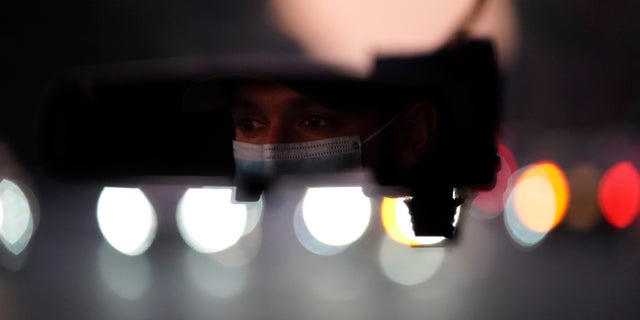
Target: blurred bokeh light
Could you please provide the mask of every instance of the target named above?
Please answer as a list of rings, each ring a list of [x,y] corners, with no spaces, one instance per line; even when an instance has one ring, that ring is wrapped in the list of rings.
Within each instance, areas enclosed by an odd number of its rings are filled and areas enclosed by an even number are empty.
[[[517,215],[524,224],[533,231],[538,232],[546,232],[557,226],[563,219],[567,209],[569,201],[569,189],[567,180],[562,170],[554,163],[547,161],[543,161],[525,169],[517,179],[518,190],[514,192],[514,203]]]
[[[381,206],[381,218],[383,226],[388,236],[395,241],[403,245],[414,246],[433,245],[441,242],[445,239],[444,237],[430,236],[415,236],[408,208],[403,198],[388,198],[384,197]],[[458,218],[456,214],[456,223]]]
[[[287,0],[271,0],[278,21],[285,32],[298,41],[309,55],[321,61],[365,72],[376,55],[399,55],[430,51],[440,47],[458,31],[469,17],[476,3],[475,0],[440,1],[430,0],[404,0],[392,2],[359,0],[309,0],[305,1]],[[476,37],[486,37],[494,39],[497,44],[499,56],[504,63],[510,60],[517,45],[516,15],[510,0],[488,1],[473,21],[469,21],[464,27],[469,34]]]
[[[157,221],[155,210],[143,192],[138,188],[128,188],[104,187],[99,198],[97,208],[97,218],[100,230],[107,242],[120,252],[129,255],[138,255],[144,253],[152,243],[156,233]]]
[[[527,248],[531,248],[537,245],[545,238],[549,231],[541,232],[533,231],[524,224],[517,215],[514,203],[514,192],[523,192],[517,190],[523,186],[519,185],[516,185],[509,196],[506,203],[503,217],[507,231],[513,240],[522,247]],[[538,191],[549,192],[548,190],[540,190]]]
[[[606,171],[600,181],[598,189],[598,202],[605,219],[612,225],[618,228],[624,228],[630,225],[637,216],[640,209],[640,175],[634,165],[627,161],[623,161],[616,164]]]
[[[565,176],[561,168],[551,161],[542,161],[523,168],[516,175],[516,184],[509,195],[505,209],[505,223],[510,235],[519,244],[525,247],[531,247],[539,243],[546,235],[550,231],[562,221],[567,210],[569,199],[569,187]]]
[[[474,208],[480,210],[471,210],[471,213],[474,217],[482,219],[494,218],[500,214],[504,209],[505,199],[512,187],[511,175],[518,170],[518,165],[512,153],[506,146],[499,144],[498,147],[498,153],[500,157],[500,168],[496,175],[496,184],[493,189],[486,191],[479,191],[472,204]]]
[[[350,245],[330,245],[320,241],[311,234],[304,220],[301,206],[298,207],[293,216],[293,223],[294,231],[299,242],[302,246],[310,252],[322,256],[329,256],[337,254],[345,250]]]
[[[230,266],[222,264],[214,258],[214,254],[204,254],[196,252],[192,250],[185,250],[183,260],[183,266],[185,273],[188,278],[190,283],[201,292],[212,298],[216,298],[211,302],[226,302],[242,293],[245,289],[249,280],[249,270],[247,266]]]
[[[378,259],[382,270],[385,276],[397,284],[408,286],[416,285],[424,282],[433,277],[440,268],[443,262],[445,256],[445,252],[443,248],[434,248],[422,249],[414,248],[401,244],[387,236],[383,236],[380,245]]]
[[[8,179],[3,179],[0,183],[0,239],[6,248],[15,255],[22,253],[27,246],[33,235],[35,222],[31,204],[29,199],[21,187],[14,182]]]
[[[552,227],[555,219],[556,203],[555,194],[549,180],[542,176],[532,176],[519,180],[513,192],[516,215],[524,225],[533,231],[540,232],[544,232],[549,231]]]
[[[149,288],[151,283],[152,271],[151,265],[146,255],[128,256],[120,254],[111,247],[103,243],[99,249],[98,262],[98,271],[103,282],[106,287],[119,297],[128,300],[136,300],[142,298]]]
[[[253,228],[251,233],[243,235],[237,243],[229,248],[211,254],[212,258],[222,265],[228,267],[238,267],[250,264],[258,254],[260,250],[262,242],[262,229],[259,225]]]
[[[4,212],[3,205],[3,204],[0,200],[0,230],[2,229],[3,221]]]
[[[569,170],[567,174],[571,192],[570,202],[568,210],[564,220],[564,225],[576,231],[586,231],[595,227],[601,221],[602,216],[598,207],[597,197],[598,179],[600,173],[594,165],[587,163],[582,163]]]
[[[246,221],[245,228],[243,232],[243,236],[251,233],[259,227],[261,221],[263,209],[263,204],[264,202],[261,196],[258,201],[252,202],[246,202],[242,203],[246,206],[247,212],[247,216]]]
[[[233,202],[233,188],[190,188],[185,193],[178,205],[177,214],[177,221],[178,229],[183,238],[190,247],[202,253],[210,253],[222,251],[236,244],[247,229],[247,219],[248,211],[247,204]]]
[[[328,245],[335,246],[342,246],[351,244],[360,238],[368,226],[371,215],[371,203],[369,198],[364,195],[361,187],[324,187],[320,188],[309,188],[306,193],[302,201],[302,217],[311,235],[319,241]]]

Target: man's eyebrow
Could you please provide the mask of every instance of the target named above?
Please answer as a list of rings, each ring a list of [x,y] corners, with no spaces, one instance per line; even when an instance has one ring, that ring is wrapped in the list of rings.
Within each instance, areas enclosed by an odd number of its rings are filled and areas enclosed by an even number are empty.
[[[260,108],[249,100],[243,99],[237,99],[231,101],[229,109],[229,113],[233,118],[240,117],[247,117],[245,116],[253,117],[257,116],[261,118],[267,118]]]

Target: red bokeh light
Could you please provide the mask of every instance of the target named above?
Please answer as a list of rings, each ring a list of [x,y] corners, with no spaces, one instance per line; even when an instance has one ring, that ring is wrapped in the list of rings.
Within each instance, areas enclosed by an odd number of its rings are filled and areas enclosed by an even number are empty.
[[[473,202],[473,206],[480,209],[486,214],[485,218],[493,217],[501,212],[504,208],[504,195],[508,193],[510,188],[509,179],[514,172],[518,170],[518,166],[514,156],[506,146],[500,144],[498,147],[498,152],[500,156],[501,165],[500,169],[497,173],[495,186],[492,190],[478,192],[478,194]]]
[[[598,193],[598,202],[601,210],[605,218],[609,223],[618,228],[624,228],[630,225],[636,217],[640,209],[640,175],[632,163],[625,161],[617,164],[610,168],[603,176],[599,184]]]

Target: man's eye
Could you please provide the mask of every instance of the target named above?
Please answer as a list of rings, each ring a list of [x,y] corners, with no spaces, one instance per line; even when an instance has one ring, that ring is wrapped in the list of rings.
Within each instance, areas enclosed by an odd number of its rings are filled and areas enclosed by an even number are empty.
[[[244,119],[240,119],[236,121],[236,125],[240,130],[245,131],[253,131],[264,127],[265,125],[259,121],[254,119],[246,118]]]
[[[322,128],[326,126],[328,124],[326,119],[320,116],[309,116],[304,120],[303,124],[305,127],[314,128]]]

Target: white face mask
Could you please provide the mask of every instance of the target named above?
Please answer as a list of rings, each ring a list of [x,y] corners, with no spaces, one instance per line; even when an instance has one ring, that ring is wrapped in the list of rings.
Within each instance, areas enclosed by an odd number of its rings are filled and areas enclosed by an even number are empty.
[[[236,178],[242,181],[253,180],[262,180],[288,174],[311,174],[343,172],[360,168],[362,164],[361,148],[364,144],[377,136],[393,122],[399,116],[396,115],[378,130],[361,142],[360,137],[356,136],[340,137],[297,143],[283,143],[258,145],[233,140],[233,150],[236,167]]]
[[[360,138],[356,136],[341,137],[298,143],[288,143],[257,145],[237,141],[233,141],[233,148],[236,167],[236,174],[238,178],[264,179],[286,174],[309,174],[338,172],[361,167],[361,145]]]

